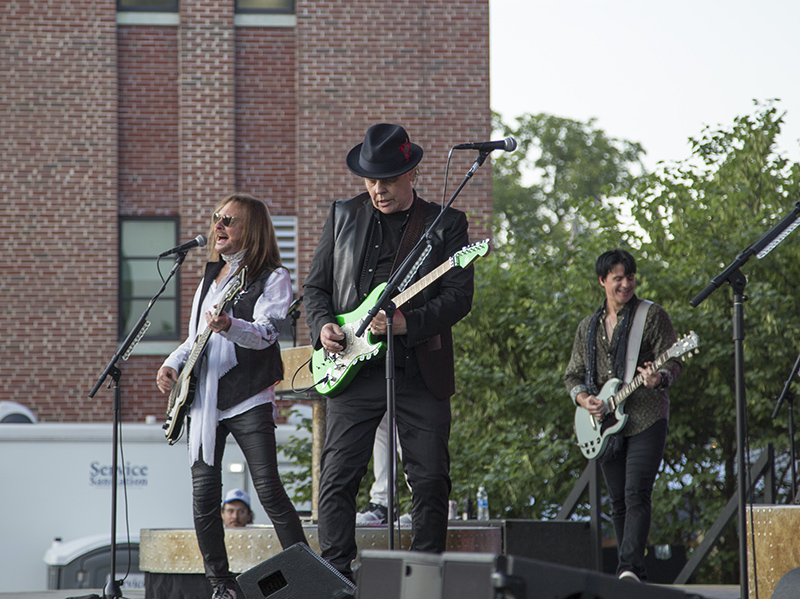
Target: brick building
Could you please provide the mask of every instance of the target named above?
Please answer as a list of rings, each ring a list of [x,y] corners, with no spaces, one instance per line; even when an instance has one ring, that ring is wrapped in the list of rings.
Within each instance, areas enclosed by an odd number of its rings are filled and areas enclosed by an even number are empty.
[[[447,154],[454,143],[486,139],[490,133],[488,0],[412,0],[384,1],[302,0],[283,2],[277,12],[249,12],[244,0],[180,0],[172,9],[154,12],[126,9],[142,1],[112,0],[12,0],[3,5],[0,88],[3,157],[0,172],[6,233],[14,239],[0,283],[0,398],[29,406],[41,421],[109,421],[112,417],[112,393],[104,387],[92,399],[87,396],[160,284],[154,257],[161,251],[206,232],[212,207],[235,189],[266,199],[281,233],[283,257],[300,288],[331,201],[355,195],[363,187],[344,165],[345,152],[361,141],[368,125],[381,121],[400,122],[425,150],[419,194],[434,202],[442,199]],[[179,277],[152,308],[153,324],[128,360],[120,362],[123,421],[142,421],[148,414],[162,418],[166,399],[155,390],[155,372],[165,356],[185,336],[191,300],[206,253],[195,249],[180,269]],[[491,180],[488,162],[459,196],[455,205],[470,214],[473,239],[486,236],[491,208]],[[448,198],[473,163],[473,152],[454,152],[447,189]],[[166,276],[174,260],[167,257],[158,264]],[[307,344],[307,329],[301,324],[298,343]]]

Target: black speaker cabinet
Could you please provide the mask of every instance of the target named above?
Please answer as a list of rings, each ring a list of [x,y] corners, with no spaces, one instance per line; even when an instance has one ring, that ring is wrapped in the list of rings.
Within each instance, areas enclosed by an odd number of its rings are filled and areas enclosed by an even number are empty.
[[[594,555],[589,521],[558,521],[512,520],[505,520],[503,543],[503,554],[538,560],[578,568],[592,569],[594,565]]]
[[[771,599],[797,599],[800,595],[800,568],[794,568],[785,574],[778,582],[775,587],[771,596]]]
[[[678,590],[627,581],[621,581],[614,577],[586,570],[518,557],[476,553],[451,553],[442,554],[442,599],[495,599],[498,595],[518,599],[686,599],[690,596]]]
[[[436,555],[402,551],[363,551],[357,577],[358,583],[356,599],[496,599],[500,597],[507,599],[688,599],[695,596],[671,588],[634,582],[587,570],[519,557],[484,553],[452,552]]]
[[[441,555],[406,551],[365,550],[360,553],[360,563],[357,573],[357,586],[356,599],[441,599]]]
[[[356,587],[324,560],[303,543],[297,543],[275,556],[250,569],[237,577],[237,581],[246,599],[338,599],[353,598]]]

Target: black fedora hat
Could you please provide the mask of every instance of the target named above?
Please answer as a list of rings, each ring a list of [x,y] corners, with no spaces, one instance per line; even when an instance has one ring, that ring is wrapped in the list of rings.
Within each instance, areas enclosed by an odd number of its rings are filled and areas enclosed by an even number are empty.
[[[347,155],[346,162],[349,169],[358,176],[374,179],[386,179],[398,176],[411,170],[420,162],[424,150],[419,146],[410,142],[408,135],[402,126],[384,123],[380,123],[372,126],[368,129],[363,143],[356,145]]]

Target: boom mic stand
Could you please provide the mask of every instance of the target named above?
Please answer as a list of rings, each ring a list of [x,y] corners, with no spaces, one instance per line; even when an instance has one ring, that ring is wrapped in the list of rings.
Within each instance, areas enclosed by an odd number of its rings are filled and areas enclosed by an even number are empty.
[[[300,295],[297,299],[292,302],[287,311],[287,316],[291,319],[290,326],[290,330],[292,338],[293,347],[297,347],[297,323],[301,313],[300,310],[300,305],[303,301],[303,295]]]
[[[453,202],[491,152],[491,150],[480,150],[479,155],[459,186],[446,204],[397,269],[390,277],[383,292],[364,318],[355,333],[356,337],[361,337],[377,313],[383,309],[386,315],[387,325],[386,376],[387,432],[387,454],[386,458],[388,518],[388,550],[394,549],[394,510],[396,449],[395,424],[395,378],[393,320],[396,307],[390,300],[396,290],[402,291],[415,275],[431,248],[430,236],[446,210]]]
[[[725,282],[729,283],[733,289],[733,312],[732,321],[734,348],[737,439],[738,495],[739,547],[740,585],[741,599],[748,599],[748,580],[746,522],[747,484],[745,464],[746,414],[743,346],[744,328],[743,305],[747,298],[744,294],[747,280],[739,269],[754,255],[762,259],[779,244],[799,225],[800,202],[796,202],[792,212],[775,225],[754,243],[737,256],[735,260],[697,295],[690,302],[691,307],[696,307]]]
[[[112,467],[113,473],[111,491],[111,538],[110,571],[109,580],[103,588],[103,599],[121,598],[121,581],[116,581],[116,531],[117,509],[118,446],[118,431],[121,425],[120,411],[121,409],[120,386],[121,371],[116,365],[119,359],[127,360],[136,344],[141,340],[150,324],[147,317],[152,307],[163,292],[171,279],[183,263],[189,250],[178,251],[174,265],[157,293],[151,300],[143,313],[113,357],[89,394],[88,398],[93,398],[108,376],[113,379],[114,392],[112,445]]]

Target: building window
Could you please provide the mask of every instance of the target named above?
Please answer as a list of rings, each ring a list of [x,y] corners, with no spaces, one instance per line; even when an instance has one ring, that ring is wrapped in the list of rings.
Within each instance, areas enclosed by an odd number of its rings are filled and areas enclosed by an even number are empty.
[[[120,340],[125,339],[163,284],[159,272],[166,278],[174,263],[174,257],[162,259],[158,268],[156,256],[158,251],[168,249],[177,245],[179,232],[178,219],[173,217],[121,217],[120,222],[120,232],[119,330]],[[151,323],[145,335],[144,340],[178,340],[179,328],[179,283],[177,274],[170,281],[166,289],[151,308],[147,320]]]
[[[236,0],[236,5],[235,9],[237,13],[261,13],[284,14],[294,14],[294,0]]]
[[[179,12],[178,0],[117,0],[117,11],[136,11],[159,12]]]

